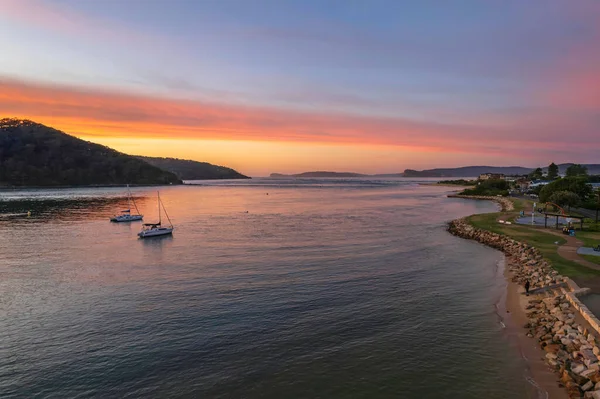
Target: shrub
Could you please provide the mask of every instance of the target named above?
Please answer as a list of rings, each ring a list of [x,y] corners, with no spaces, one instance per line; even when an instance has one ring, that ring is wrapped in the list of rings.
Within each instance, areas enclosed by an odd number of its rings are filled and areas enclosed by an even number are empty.
[[[592,187],[587,183],[587,179],[584,177],[565,177],[567,178],[560,179],[546,185],[542,188],[539,194],[540,200],[542,202],[546,202],[550,201],[550,197],[556,192],[563,191],[569,191],[574,193],[579,197],[581,201],[586,201],[592,192]]]

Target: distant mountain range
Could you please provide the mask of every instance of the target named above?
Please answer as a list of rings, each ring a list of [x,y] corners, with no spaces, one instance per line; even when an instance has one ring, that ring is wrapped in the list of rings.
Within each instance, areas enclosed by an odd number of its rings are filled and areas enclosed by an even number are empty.
[[[296,174],[287,174],[273,173],[269,176],[272,178],[287,178],[291,177],[298,178],[342,178],[365,177],[403,177],[403,174],[400,173],[396,174],[379,174],[373,175],[363,174],[348,172],[341,172],[319,171],[312,172],[307,172]]]
[[[467,167],[449,168],[439,168],[417,171],[418,170],[406,169],[403,173],[391,174],[377,174],[373,175],[345,172],[318,171],[295,174],[288,174],[272,173],[270,176],[274,178],[297,177],[302,178],[312,178],[319,177],[332,178],[369,177],[455,177],[459,178],[472,177],[476,177],[484,173],[496,173],[508,175],[526,175],[532,172],[535,168],[522,167],[518,166],[497,167],[493,166],[465,166]],[[588,174],[600,175],[600,164],[584,164],[588,169]],[[558,164],[559,169],[559,173],[564,174],[567,168],[574,163]],[[547,171],[546,167],[542,170]]]
[[[404,177],[473,177],[478,176],[483,173],[499,173],[507,175],[525,175],[529,173],[534,169],[516,166],[502,167],[480,166],[465,166],[467,167],[451,168],[438,168],[419,171],[407,169],[403,173]]]
[[[466,166],[468,167],[450,168],[439,168],[419,171],[408,169],[403,172],[404,177],[476,177],[484,173],[496,173],[508,175],[526,175],[532,172],[535,168],[522,167],[518,166],[499,167],[487,166]],[[600,174],[600,164],[584,164],[588,169],[588,174]],[[557,165],[559,169],[559,174],[564,174],[569,166],[573,165],[573,163],[565,163]],[[547,172],[548,167],[544,167],[543,170]]]
[[[174,158],[161,158],[155,157],[135,156],[140,159],[152,165],[175,174],[182,180],[194,180],[217,179],[250,179],[250,177],[244,175],[228,167],[219,166],[208,163]]]

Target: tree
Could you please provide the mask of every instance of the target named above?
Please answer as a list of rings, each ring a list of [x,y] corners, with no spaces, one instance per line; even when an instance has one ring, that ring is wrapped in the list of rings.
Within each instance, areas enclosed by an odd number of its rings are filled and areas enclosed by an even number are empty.
[[[493,196],[498,195],[506,196],[510,187],[509,183],[503,179],[490,179],[479,182],[474,188],[468,188],[459,194],[468,195],[489,195]]]
[[[587,179],[582,177],[568,177],[556,180],[544,186],[540,191],[539,198],[541,202],[548,202],[553,193],[560,191],[569,191],[574,193],[579,197],[581,201],[585,201],[589,197],[592,192],[592,187],[587,183]]]
[[[547,174],[548,180],[555,180],[558,176],[559,170],[557,165],[553,162],[549,165],[548,170],[548,176]]]
[[[580,164],[573,164],[566,169],[566,175],[567,177],[588,176],[588,172],[587,167],[583,166]]]
[[[543,173],[542,169],[538,167],[527,176],[532,180],[539,180],[543,178]]]
[[[0,119],[0,185],[11,186],[29,185],[34,186],[109,184],[176,184],[181,181],[176,175],[151,165],[146,162],[128,155],[120,153],[107,147],[81,140],[49,127],[26,120],[12,119]]]
[[[562,191],[557,191],[552,194],[549,198],[548,202],[551,202],[558,205],[562,207],[566,206],[570,207],[574,207],[578,206],[581,202],[580,197],[576,193],[569,191],[564,190]]]

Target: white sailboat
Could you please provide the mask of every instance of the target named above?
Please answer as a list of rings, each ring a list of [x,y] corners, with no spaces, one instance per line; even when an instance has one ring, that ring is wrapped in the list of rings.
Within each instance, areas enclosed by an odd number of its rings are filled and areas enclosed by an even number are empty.
[[[130,189],[128,184],[127,186],[128,194],[128,209],[121,211],[121,215],[116,215],[109,220],[112,222],[127,222],[138,221],[143,219],[143,215],[140,214],[134,199],[132,198]],[[137,214],[131,214],[131,206],[132,202],[134,206]]]
[[[149,223],[143,224],[142,230],[137,234],[141,238],[146,238],[158,236],[169,235],[173,233],[174,227],[171,222],[169,217],[160,198],[160,194],[157,192],[158,203],[159,223]],[[169,222],[169,227],[162,227],[161,206]]]

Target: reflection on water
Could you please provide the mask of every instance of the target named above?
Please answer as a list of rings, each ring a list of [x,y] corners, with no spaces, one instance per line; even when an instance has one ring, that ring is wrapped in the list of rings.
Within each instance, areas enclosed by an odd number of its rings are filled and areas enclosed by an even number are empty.
[[[580,297],[581,301],[589,308],[592,313],[598,317],[600,317],[600,294],[590,294]]]
[[[31,221],[42,222],[46,221],[63,220],[67,221],[85,218],[106,218],[115,214],[119,214],[121,210],[128,209],[129,205],[127,197],[74,198],[48,199],[31,199],[23,198],[12,200],[7,200],[1,197],[0,193],[0,219],[14,219],[26,217]],[[148,197],[135,197],[136,204],[142,205],[148,201]]]
[[[109,223],[108,218],[122,209],[127,200],[122,189],[30,190],[0,193],[2,213],[38,207],[31,218],[0,220],[0,397],[123,397],[326,397],[489,398],[528,397],[519,354],[512,351],[495,316],[495,303],[502,295],[504,283],[496,274],[497,252],[448,235],[443,228],[446,220],[478,211],[495,209],[493,204],[445,199],[445,189],[392,180],[377,184],[359,182],[323,182],[265,187],[269,181],[161,188],[161,197],[175,226],[174,236],[138,240],[139,223]],[[146,222],[158,219],[155,189],[131,188]]]

